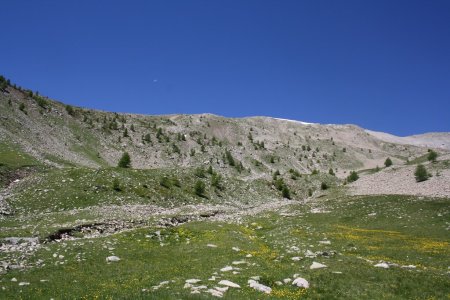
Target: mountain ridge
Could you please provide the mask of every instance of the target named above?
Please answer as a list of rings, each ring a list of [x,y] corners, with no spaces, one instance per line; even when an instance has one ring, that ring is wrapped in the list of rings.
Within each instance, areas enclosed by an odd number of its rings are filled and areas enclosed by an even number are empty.
[[[430,134],[401,138],[385,133],[379,134],[352,124],[320,124],[263,116],[258,116],[239,118],[229,118],[210,113],[196,114],[147,115],[141,114],[118,113],[74,107],[36,95],[10,87],[1,94],[0,134],[24,148],[26,152],[48,163],[59,164],[57,160],[93,167],[109,165],[114,166],[122,152],[129,151],[134,159],[134,168],[148,168],[180,165],[185,166],[196,166],[207,160],[219,159],[227,148],[242,162],[244,167],[252,172],[257,172],[252,165],[252,159],[264,162],[272,172],[278,168],[287,170],[293,167],[311,171],[315,169],[325,171],[331,168],[341,169],[345,172],[354,169],[374,167],[381,164],[386,157],[391,156],[401,162],[424,154],[427,147],[438,146]],[[278,163],[270,163],[271,155],[279,158]],[[448,147],[435,147],[446,152]],[[424,135],[428,140],[420,142]],[[25,106],[24,111],[20,110],[21,105]],[[45,99],[40,103],[35,99]],[[347,157],[350,152],[354,158]],[[310,150],[304,151],[308,145]],[[345,175],[338,170],[338,174]],[[446,140],[445,145],[450,145]]]

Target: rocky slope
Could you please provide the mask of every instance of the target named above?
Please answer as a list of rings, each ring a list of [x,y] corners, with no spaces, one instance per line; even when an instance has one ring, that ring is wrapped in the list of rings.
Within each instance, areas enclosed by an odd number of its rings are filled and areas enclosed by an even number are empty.
[[[434,139],[431,135],[421,139],[431,142],[419,143],[417,137],[398,139],[386,134],[378,134],[353,125],[329,125],[313,124],[267,117],[227,118],[209,114],[153,116],[113,113],[72,107],[10,87],[0,93],[0,142],[16,147],[47,165],[60,166],[75,165],[93,167],[115,166],[122,153],[126,151],[131,154],[133,168],[155,168],[192,167],[209,164],[222,170],[224,174],[234,174],[226,156],[226,151],[232,156],[240,172],[240,176],[249,178],[268,177],[273,170],[287,171],[292,168],[305,175],[315,170],[328,172],[331,167],[340,178],[346,176],[349,170],[373,168],[382,165],[386,157],[391,157],[395,164],[400,164],[426,153],[428,147],[445,145],[439,151],[446,154],[450,136],[443,134]]]

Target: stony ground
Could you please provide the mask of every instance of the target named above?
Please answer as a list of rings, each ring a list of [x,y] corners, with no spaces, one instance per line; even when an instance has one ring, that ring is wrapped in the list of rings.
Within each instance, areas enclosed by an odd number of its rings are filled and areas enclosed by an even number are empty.
[[[206,208],[210,216],[188,218],[184,211],[180,214],[173,210],[159,215],[145,224],[131,221],[87,226],[76,232],[66,232],[47,240],[26,237],[2,238],[1,253],[3,273],[0,278],[0,297],[10,299],[21,298],[64,299],[68,297],[93,298],[207,299],[212,298],[243,299],[302,299],[331,298],[354,299],[396,299],[427,298],[444,299],[450,292],[449,265],[449,200],[398,196],[350,197],[332,194],[304,203],[282,203],[236,217],[234,212],[223,212],[224,218],[211,214],[211,208]],[[10,220],[2,220],[2,227],[14,227]]]
[[[365,176],[350,185],[350,192],[355,195],[378,195],[383,194],[414,195],[434,197],[445,197],[450,198],[450,169],[447,162],[442,163],[442,161],[434,164],[430,163],[424,164],[433,177],[423,182],[416,182],[414,174],[417,165],[403,166],[395,166],[384,169],[379,172]]]

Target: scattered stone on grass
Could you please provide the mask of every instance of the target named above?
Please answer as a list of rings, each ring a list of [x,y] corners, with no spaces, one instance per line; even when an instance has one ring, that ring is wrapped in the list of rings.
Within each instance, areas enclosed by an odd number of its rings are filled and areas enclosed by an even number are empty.
[[[271,288],[260,283],[254,280],[250,279],[251,280],[248,280],[249,287],[250,287],[258,291],[263,292],[267,294],[270,294],[272,290]]]
[[[298,287],[305,288],[309,288],[309,283],[306,279],[299,277],[297,277],[292,283],[292,284],[297,286]]]
[[[119,257],[115,256],[110,256],[106,258],[106,261],[109,262],[117,262],[121,260]]]
[[[327,266],[323,264],[317,262],[313,262],[310,267],[311,271],[313,269],[317,269],[326,268]]]
[[[228,280],[220,280],[218,284],[230,287],[236,288],[240,288],[240,285],[239,285]]]
[[[389,268],[389,265],[387,263],[384,262],[380,263],[379,263],[373,266],[375,267],[387,269]]]

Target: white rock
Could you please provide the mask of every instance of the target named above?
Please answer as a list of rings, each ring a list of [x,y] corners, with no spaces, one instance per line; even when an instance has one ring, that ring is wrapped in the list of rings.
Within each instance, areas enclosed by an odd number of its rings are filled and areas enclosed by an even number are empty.
[[[226,286],[224,287],[214,287],[215,289],[223,293],[227,291],[229,288],[230,287]]]
[[[192,288],[193,286],[193,285],[189,283],[184,283],[186,284],[182,287],[185,289]]]
[[[191,290],[191,294],[200,294],[201,293],[200,290]]]
[[[215,248],[219,247],[217,245],[213,244],[207,244],[207,247]]]
[[[221,297],[219,298],[223,297],[223,293],[215,289],[210,289],[206,291],[211,294],[211,295],[217,297]]]
[[[17,285],[22,286],[30,285],[30,283],[28,282],[21,282]]]
[[[252,256],[252,254],[247,254],[246,256],[247,258],[251,258]]]
[[[270,294],[272,290],[271,288],[262,284],[258,283],[258,282],[253,280],[249,280],[248,282],[250,287],[258,291],[266,293],[266,294]]]
[[[236,247],[232,247],[232,251],[233,250],[237,252],[241,251],[240,250],[240,248]]]
[[[384,263],[379,263],[373,266],[375,267],[387,269],[389,268],[389,265],[387,263],[383,262]]]
[[[309,250],[306,250],[305,252],[305,256],[309,258],[315,258],[316,256],[316,254]]]
[[[375,216],[378,214],[375,212],[368,214],[368,216]]]
[[[15,278],[13,278],[12,277],[11,282],[17,282],[17,279]]]
[[[292,246],[289,248],[293,251],[299,251],[300,249],[296,246]]]
[[[261,277],[259,276],[253,276],[249,278],[256,281],[259,281]]]
[[[230,287],[239,288],[240,288],[240,285],[239,285],[228,280],[220,280],[218,284]]]
[[[323,240],[325,241],[319,241],[320,244],[329,245],[331,244],[331,241],[327,240]]]
[[[219,270],[222,272],[225,272],[233,270],[233,267],[231,266],[227,266]]]
[[[295,257],[292,257],[291,260],[296,261],[300,261],[301,259],[301,257],[297,257],[299,256]]]
[[[201,282],[201,280],[199,279],[188,279],[184,282],[191,284],[195,284],[199,282]]]
[[[283,285],[283,282],[279,281],[275,281],[275,283],[278,287],[279,286]]]
[[[106,258],[106,261],[109,262],[116,262],[120,261],[120,258],[116,256],[110,256]]]
[[[309,288],[309,283],[306,279],[299,277],[295,279],[292,283],[292,284],[297,286],[298,287],[305,288]]]
[[[313,262],[311,266],[310,265],[310,269],[317,269],[326,268],[327,266],[323,264],[317,262]]]
[[[414,265],[404,265],[406,266],[402,266],[402,268],[412,269],[416,269],[417,267]]]
[[[240,261],[233,261],[232,264],[234,265],[238,265],[248,263],[246,261],[242,260]]]
[[[283,279],[283,282],[286,284],[291,282],[293,280],[289,278],[285,278],[287,279]]]
[[[211,277],[207,280],[211,281],[215,281],[216,279],[216,277],[214,276]]]
[[[201,285],[199,286],[193,286],[192,289],[197,290],[207,289],[208,287],[205,285]]]

